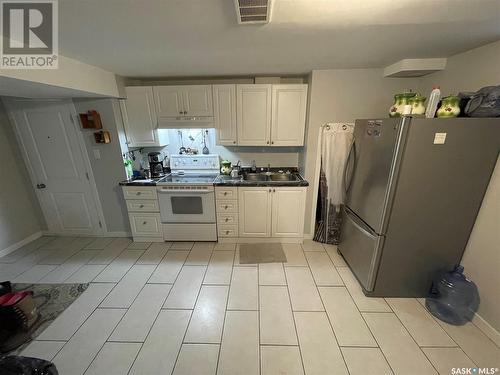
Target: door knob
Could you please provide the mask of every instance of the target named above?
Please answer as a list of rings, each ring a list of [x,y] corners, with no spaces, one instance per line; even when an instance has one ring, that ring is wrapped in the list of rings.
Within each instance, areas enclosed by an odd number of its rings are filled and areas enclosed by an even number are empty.
[[[42,183],[36,185],[37,189],[45,189],[46,187],[46,185]]]

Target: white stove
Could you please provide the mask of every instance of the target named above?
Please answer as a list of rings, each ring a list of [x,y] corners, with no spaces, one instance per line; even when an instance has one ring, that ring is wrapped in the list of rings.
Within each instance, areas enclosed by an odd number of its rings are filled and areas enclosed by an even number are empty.
[[[165,239],[169,241],[217,241],[214,187],[213,183],[219,172],[219,155],[171,155],[170,164],[172,173],[157,183],[157,188],[159,200],[161,218]]]

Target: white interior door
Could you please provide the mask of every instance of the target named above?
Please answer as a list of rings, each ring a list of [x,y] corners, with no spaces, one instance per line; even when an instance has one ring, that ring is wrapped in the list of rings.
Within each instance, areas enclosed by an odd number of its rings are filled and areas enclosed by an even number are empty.
[[[66,101],[46,101],[42,102],[7,100],[6,104],[12,122],[15,128],[26,163],[50,232],[57,234],[95,234],[102,233],[97,206],[97,198],[93,193],[90,180],[92,177],[82,142],[72,118],[74,111],[73,103]]]

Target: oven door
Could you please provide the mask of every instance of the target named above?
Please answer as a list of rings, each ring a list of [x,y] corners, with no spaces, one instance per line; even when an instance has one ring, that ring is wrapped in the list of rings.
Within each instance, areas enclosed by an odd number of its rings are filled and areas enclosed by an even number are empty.
[[[158,189],[158,195],[161,219],[161,223],[215,223],[215,199],[213,186],[182,187],[168,186],[160,186]]]

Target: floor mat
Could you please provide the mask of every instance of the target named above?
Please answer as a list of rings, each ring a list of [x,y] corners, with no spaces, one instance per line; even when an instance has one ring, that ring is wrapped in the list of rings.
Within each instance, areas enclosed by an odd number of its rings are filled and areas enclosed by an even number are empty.
[[[34,339],[42,332],[68,307],[87,289],[88,284],[13,284],[13,290],[17,292],[26,290],[30,290],[34,292],[33,297],[37,305],[38,311],[41,316],[40,320],[36,323],[36,327],[31,333],[30,338]],[[16,349],[8,353],[4,353],[0,356],[18,354],[28,345],[31,340],[29,340]]]
[[[288,262],[281,244],[277,243],[253,243],[251,244],[240,244],[239,250],[240,264],[270,263]]]

